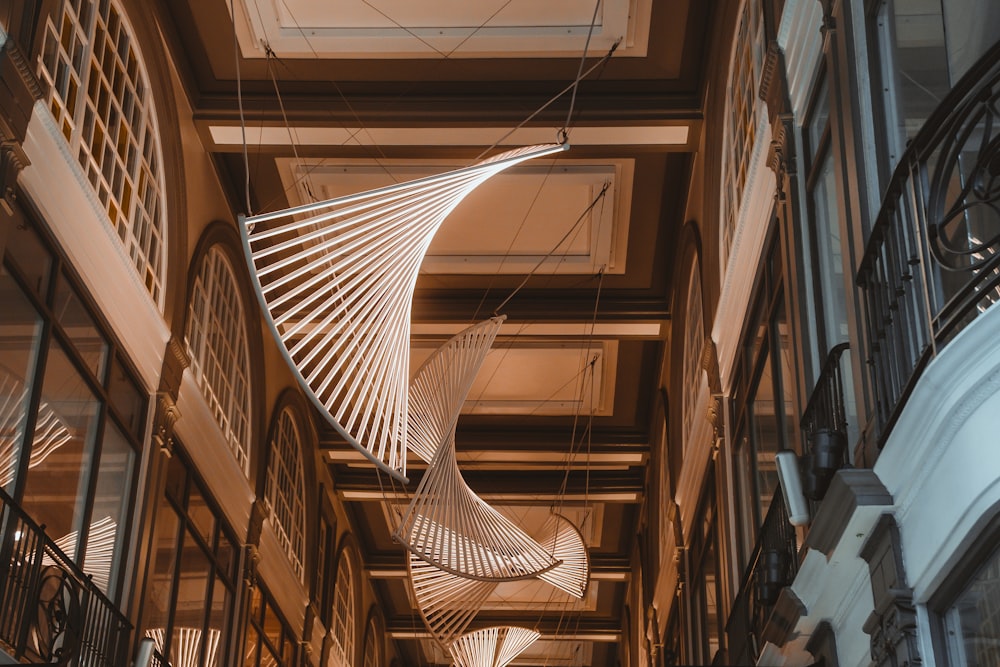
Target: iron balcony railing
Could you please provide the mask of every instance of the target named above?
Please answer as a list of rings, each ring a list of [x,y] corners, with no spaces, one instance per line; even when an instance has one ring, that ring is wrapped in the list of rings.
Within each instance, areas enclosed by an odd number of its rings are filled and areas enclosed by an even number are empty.
[[[780,486],[775,492],[762,525],[727,622],[728,658],[734,664],[754,664],[761,648],[764,630],[781,590],[792,583],[798,571],[798,549],[795,529],[790,523]]]
[[[71,666],[118,667],[129,664],[128,645],[131,627],[128,621],[114,605],[93,583],[55,544],[45,532],[0,488],[0,644],[18,660]]]
[[[891,179],[859,268],[857,282],[863,293],[867,334],[867,358],[875,402],[873,408],[878,446],[882,446],[924,367],[948,341],[1000,298],[1000,156],[1000,43],[996,44],[957,84],[910,143]]]
[[[849,343],[841,343],[830,350],[815,387],[803,412],[800,422],[804,446],[801,466],[803,478],[803,491],[810,500],[817,502],[822,499],[835,472],[849,464],[847,407],[844,391],[844,374],[842,366],[842,357],[849,348]]]

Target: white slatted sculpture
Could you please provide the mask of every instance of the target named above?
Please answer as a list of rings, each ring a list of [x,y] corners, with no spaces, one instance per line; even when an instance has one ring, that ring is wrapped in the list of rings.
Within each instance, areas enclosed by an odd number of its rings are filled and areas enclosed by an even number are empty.
[[[544,547],[474,493],[465,482],[458,467],[455,455],[454,430],[444,446],[440,446],[423,477],[394,535],[411,553],[443,570],[462,577],[497,582],[521,580],[534,577],[557,566],[559,562]]]
[[[485,581],[509,581],[528,578],[552,568],[558,563],[543,547],[482,500],[465,484],[455,458],[454,429],[463,404],[504,318],[494,317],[462,331],[433,353],[414,375],[410,390],[411,413],[410,417],[411,449],[430,463],[394,536],[413,554],[448,573]]]
[[[465,632],[470,623],[496,588],[497,583],[461,577],[440,569],[409,553],[408,558],[408,575],[417,608],[426,626],[437,641],[444,647],[448,647]]]
[[[453,643],[449,649],[456,667],[506,667],[541,636],[537,631],[515,626],[504,626],[487,628],[465,634]]]
[[[497,586],[497,582],[472,579],[441,570],[410,553],[408,559],[408,571],[415,604],[432,635],[444,648],[449,649],[465,632],[471,622]],[[538,577],[581,600],[587,588],[589,577],[589,560],[582,537],[574,525],[564,516],[553,514],[543,527],[540,542],[564,559],[557,566]]]
[[[527,147],[503,153],[466,168],[358,194],[240,219],[240,229],[259,300],[281,349],[306,393],[344,438],[381,468],[405,482],[411,298],[421,263],[433,236],[446,217],[466,195],[491,176],[518,163],[569,148],[564,144]]]
[[[493,343],[506,316],[496,316],[464,329],[431,354],[415,373],[409,387],[409,449],[430,464],[437,450],[452,433],[473,382]]]
[[[544,526],[538,540],[560,563],[554,568],[540,574],[539,578],[578,599],[582,599],[589,585],[589,557],[583,537],[578,528],[566,518],[554,512]]]

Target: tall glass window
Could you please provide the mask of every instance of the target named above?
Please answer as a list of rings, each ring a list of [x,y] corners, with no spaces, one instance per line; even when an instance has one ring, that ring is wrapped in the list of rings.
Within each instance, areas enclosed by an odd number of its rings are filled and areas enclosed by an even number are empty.
[[[707,378],[701,366],[701,360],[705,339],[699,262],[694,261],[688,283],[684,336],[683,383],[683,448],[686,453],[689,449],[695,420],[698,419],[697,409],[699,397],[704,395],[707,388]]]
[[[270,449],[265,495],[271,512],[270,521],[278,540],[284,548],[294,571],[304,582],[305,514],[305,490],[300,441],[296,424],[290,410],[286,408],[279,413]]]
[[[194,285],[189,306],[186,340],[191,360],[191,369],[235,457],[245,473],[249,475],[249,430],[250,418],[249,355],[244,307],[238,291],[235,275],[224,253],[217,247],[212,247],[204,258]]]
[[[341,553],[336,576],[334,594],[334,611],[332,627],[330,633],[332,643],[329,666],[334,667],[351,667],[354,661],[355,649],[355,608],[354,567],[349,549],[345,548]]]
[[[107,220],[122,245],[135,271],[155,302],[161,307],[165,244],[161,149],[149,84],[134,34],[119,4],[113,0],[65,0],[61,15],[47,18],[39,75],[48,85],[48,107],[107,216]]]
[[[748,176],[759,121],[757,88],[759,84],[764,54],[763,23],[761,19],[760,0],[744,0],[738,23],[727,90],[724,136],[722,187],[722,244],[721,253],[722,265],[726,266],[737,227],[739,210]]]
[[[193,477],[181,452],[175,452],[169,464],[165,494],[157,509],[151,568],[143,612],[145,636],[153,638],[158,651],[169,664],[213,667],[233,664],[226,654],[233,621],[238,559],[237,541],[218,510],[208,497],[201,482]]]
[[[378,624],[373,614],[369,619],[366,629],[364,644],[363,659],[363,667],[379,667],[383,664],[381,647],[382,635],[379,629]]]
[[[297,641],[294,633],[281,614],[266,588],[259,584],[250,591],[248,622],[244,651],[244,667],[293,667],[297,664]]]
[[[38,522],[70,558],[77,563],[110,598],[118,593],[125,558],[137,464],[145,431],[147,395],[124,362],[121,353],[83,295],[68,268],[38,230],[27,224],[11,228],[0,274],[0,428],[0,486]]]
[[[884,132],[879,133],[882,140],[883,160],[890,170],[894,168],[906,146],[951,88],[988,49],[995,44],[1000,33],[1000,5],[993,0],[881,0],[875,6],[869,21],[870,45],[879,65],[872,82],[881,88],[875,91],[874,99],[883,101]]]
[[[792,400],[793,367],[788,323],[784,305],[782,270],[778,260],[780,244],[774,242],[771,247],[764,277],[749,316],[750,325],[745,334],[739,366],[734,376],[734,465],[736,488],[741,565],[746,565],[778,485],[775,457],[777,450],[792,448],[796,440],[797,421]]]

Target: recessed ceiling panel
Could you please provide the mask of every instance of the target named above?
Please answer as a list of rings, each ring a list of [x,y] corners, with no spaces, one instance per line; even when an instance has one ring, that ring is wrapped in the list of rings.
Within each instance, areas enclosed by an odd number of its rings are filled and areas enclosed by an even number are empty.
[[[516,167],[497,175],[475,190],[450,214],[435,235],[421,269],[426,274],[594,274],[603,269],[608,274],[624,274],[634,161],[629,159],[595,163],[561,160],[556,163]],[[335,163],[300,163],[282,158],[277,162],[291,205],[307,202],[310,195],[321,200],[345,196],[436,174],[466,165],[441,161],[399,162],[342,161]]]
[[[514,342],[495,347],[486,357],[462,410],[462,414],[523,415],[590,415],[602,416],[612,414],[614,403],[614,381],[617,369],[618,341],[607,340],[575,343]],[[411,348],[410,363],[414,371],[436,348],[436,344],[418,340]]]
[[[646,55],[652,0],[602,0],[595,19],[594,3],[577,0],[482,0],[474,3],[467,0],[339,0],[335,2],[316,2],[312,0],[242,0],[240,39],[245,57],[264,57],[263,43],[269,44],[279,57],[406,58],[560,57],[581,55],[594,22],[589,47],[595,53],[605,53],[619,39],[619,55],[641,56]]]

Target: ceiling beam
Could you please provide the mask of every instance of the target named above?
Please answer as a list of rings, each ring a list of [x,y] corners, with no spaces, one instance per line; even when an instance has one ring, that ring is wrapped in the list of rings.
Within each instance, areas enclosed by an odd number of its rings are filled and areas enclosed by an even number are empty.
[[[632,467],[625,470],[574,470],[569,472],[563,489],[564,471],[554,470],[466,470],[463,475],[467,483],[484,501],[508,504],[531,504],[561,500],[575,502],[640,503],[644,493],[645,472],[642,467]],[[370,467],[363,470],[349,468],[332,471],[338,496],[345,502],[389,501],[396,502],[407,502],[420,480],[423,471],[415,470],[410,474],[410,484],[405,488],[392,484]]]

